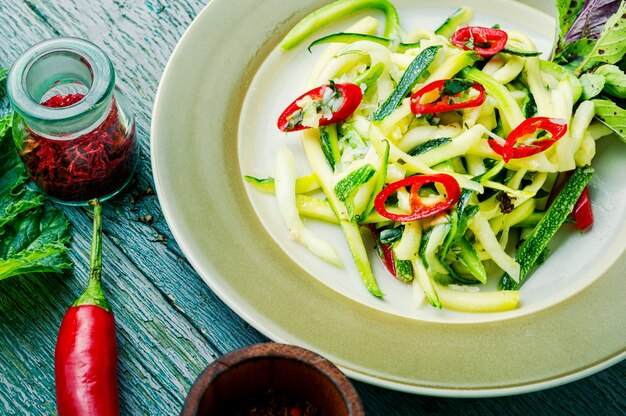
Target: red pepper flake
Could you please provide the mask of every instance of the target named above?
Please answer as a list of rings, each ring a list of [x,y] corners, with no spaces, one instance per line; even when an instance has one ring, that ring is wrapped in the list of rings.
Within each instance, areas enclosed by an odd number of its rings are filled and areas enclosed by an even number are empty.
[[[45,192],[52,197],[66,201],[84,201],[108,195],[120,188],[130,177],[135,166],[138,152],[135,143],[135,132],[134,125],[128,126],[119,118],[117,104],[112,100],[111,110],[105,120],[98,126],[89,132],[75,138],[64,139],[50,139],[27,129],[20,154],[30,174],[32,180]],[[51,108],[61,108],[76,104],[85,97],[81,94],[70,94],[66,95],[55,95],[41,104]]]

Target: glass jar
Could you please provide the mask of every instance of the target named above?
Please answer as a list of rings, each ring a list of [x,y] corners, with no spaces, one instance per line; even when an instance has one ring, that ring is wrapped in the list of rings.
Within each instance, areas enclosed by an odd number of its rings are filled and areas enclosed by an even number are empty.
[[[115,86],[115,73],[111,61],[101,49],[89,42],[74,38],[56,38],[37,44],[22,54],[12,67],[7,80],[7,93],[15,112],[13,120],[13,137],[18,151],[34,184],[52,199],[69,205],[82,205],[94,197],[104,201],[118,193],[130,180],[138,162],[138,146],[136,142],[134,117],[126,98]]]

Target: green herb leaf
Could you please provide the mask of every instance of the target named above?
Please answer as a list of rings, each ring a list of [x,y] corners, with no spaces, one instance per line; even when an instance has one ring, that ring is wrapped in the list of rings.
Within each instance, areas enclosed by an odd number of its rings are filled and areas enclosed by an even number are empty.
[[[441,91],[441,95],[446,95],[448,96],[455,95],[468,89],[473,86],[475,82],[470,80],[464,79],[452,79],[445,81]]]
[[[601,92],[603,88],[605,83],[605,79],[603,76],[591,73],[586,73],[581,75],[579,79],[582,87],[582,99],[587,100],[596,96]]]
[[[7,116],[0,118],[0,142],[4,137],[8,131],[11,127],[12,121],[12,114],[7,115]]]
[[[617,134],[622,141],[626,142],[626,110],[620,107],[612,101],[604,99],[596,99],[590,100],[594,103],[596,118],[598,119]]]
[[[44,196],[39,192],[29,189],[26,183],[28,177],[13,145],[9,130],[11,122],[11,116],[0,119],[0,280],[19,274],[38,272],[57,272],[71,267],[71,263],[67,255],[69,240],[69,224],[65,216],[61,211],[44,206]]]
[[[72,266],[67,254],[69,241],[69,224],[62,211],[48,208],[38,207],[18,217],[2,229],[0,248],[0,280],[20,274],[38,272],[59,272]]]
[[[626,13],[626,2],[622,2],[617,12],[608,19],[598,39],[589,55],[587,55],[577,70],[579,72],[593,68],[603,63],[615,64],[621,60],[626,52],[626,42],[623,41],[626,39],[626,20],[624,16]]]
[[[7,72],[9,72],[5,69],[0,69],[0,82],[1,82],[5,80],[7,76]]]
[[[606,64],[599,67],[593,72],[604,77],[604,92],[615,97],[624,99],[626,96],[626,75],[618,66]]]
[[[596,40],[584,38],[568,44],[559,52],[554,56],[553,61],[571,70],[575,70],[583,61],[585,57],[590,53]]]
[[[577,18],[585,2],[584,0],[556,0],[556,6],[559,17],[559,31],[560,39],[564,39],[567,33]]]
[[[385,244],[390,244],[399,240],[403,233],[403,228],[399,227],[400,228],[391,228],[385,229],[381,231],[379,237],[381,242]]]

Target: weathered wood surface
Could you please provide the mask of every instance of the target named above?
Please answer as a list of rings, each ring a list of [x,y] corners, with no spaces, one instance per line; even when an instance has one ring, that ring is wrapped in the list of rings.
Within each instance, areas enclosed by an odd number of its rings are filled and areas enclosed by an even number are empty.
[[[123,415],[177,415],[190,385],[202,369],[218,355],[266,339],[238,317],[211,292],[186,261],[168,229],[152,188],[153,184],[149,159],[149,134],[150,114],[159,78],[167,59],[184,30],[205,4],[207,0],[81,0],[0,0],[0,67],[9,66],[22,51],[37,41],[56,36],[76,36],[90,39],[108,52],[116,68],[120,85],[134,103],[143,153],[138,176],[126,191],[105,207],[104,282],[118,320],[119,377]],[[79,294],[86,282],[91,219],[85,210],[67,209],[73,228],[73,256],[76,266],[72,272],[61,275],[18,277],[0,284],[0,415],[55,415],[53,364],[55,337],[64,311]],[[600,415],[626,414],[626,363],[622,362],[598,374],[568,385],[541,392],[510,397],[478,400],[433,398],[395,392],[356,382],[369,415],[453,414],[502,415],[543,414],[577,414]]]

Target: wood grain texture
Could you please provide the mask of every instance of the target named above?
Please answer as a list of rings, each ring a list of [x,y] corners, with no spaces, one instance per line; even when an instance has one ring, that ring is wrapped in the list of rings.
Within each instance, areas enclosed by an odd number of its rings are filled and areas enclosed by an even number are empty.
[[[40,40],[56,36],[76,36],[89,39],[104,49],[112,59],[118,75],[118,84],[132,100],[136,111],[138,137],[143,151],[139,172],[127,190],[105,206],[104,284],[117,318],[119,351],[119,377],[123,415],[162,415],[177,414],[191,383],[203,368],[216,357],[236,348],[266,339],[233,313],[203,282],[185,259],[169,231],[153,189],[149,155],[149,135],[150,115],[159,79],[168,57],[187,26],[205,4],[207,0],[0,0],[0,66],[8,66],[24,49]],[[60,275],[19,277],[0,283],[0,388],[0,414],[31,415],[55,414],[52,360],[57,330],[64,312],[82,290],[86,282],[91,219],[87,211],[80,209],[65,209],[73,225],[73,259],[76,264],[75,271]],[[356,382],[368,415],[444,414],[491,415],[574,414],[603,415],[626,414],[626,362],[572,384],[541,392],[510,397],[478,400],[436,398],[399,393]]]

